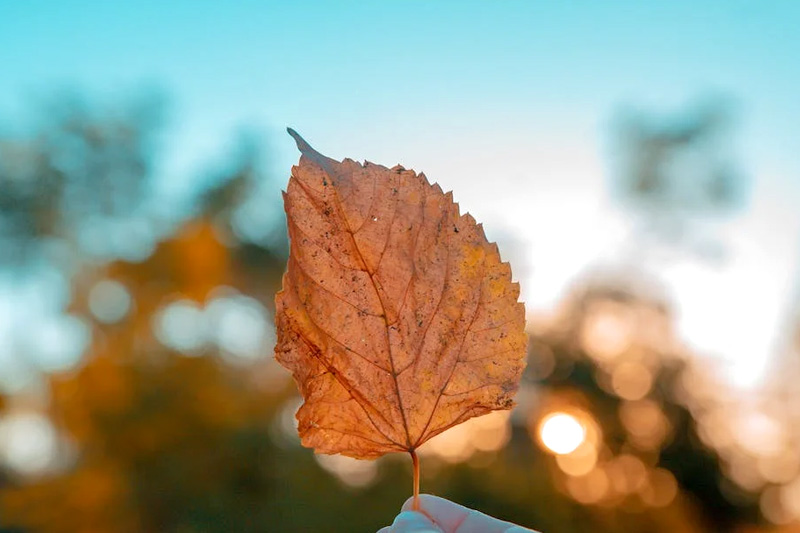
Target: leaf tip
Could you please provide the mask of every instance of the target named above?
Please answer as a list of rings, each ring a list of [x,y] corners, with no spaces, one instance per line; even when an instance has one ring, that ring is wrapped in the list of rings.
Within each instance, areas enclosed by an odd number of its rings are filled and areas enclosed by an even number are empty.
[[[301,154],[323,168],[327,171],[331,171],[329,165],[337,162],[323,155],[310,146],[311,145],[291,127],[287,127],[287,133],[295,140],[297,147]]]
[[[311,156],[315,156],[324,157],[312,147],[310,145],[304,138],[291,127],[287,127],[287,132],[295,141],[298,149],[302,155]]]
[[[301,153],[316,152],[292,127],[287,127],[287,132],[295,141],[297,146]]]

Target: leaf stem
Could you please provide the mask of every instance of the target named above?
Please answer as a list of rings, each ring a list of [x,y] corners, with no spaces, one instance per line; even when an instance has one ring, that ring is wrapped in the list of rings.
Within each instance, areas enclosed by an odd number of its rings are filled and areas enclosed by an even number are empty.
[[[409,452],[411,456],[413,468],[413,495],[412,510],[416,511],[420,511],[419,498],[420,468],[419,459],[417,455],[412,448]]]

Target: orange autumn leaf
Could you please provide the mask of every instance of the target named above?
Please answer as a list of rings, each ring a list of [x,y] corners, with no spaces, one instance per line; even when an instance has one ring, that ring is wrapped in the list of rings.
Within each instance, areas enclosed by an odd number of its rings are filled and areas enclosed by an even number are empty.
[[[431,186],[425,176],[398,166],[391,169],[370,163],[360,164],[348,159],[338,162],[315,152],[296,132],[289,130],[302,154],[299,165],[294,167],[284,198],[291,248],[282,291],[276,295],[277,360],[291,371],[305,400],[297,415],[302,443],[320,453],[341,454],[356,458],[375,458],[389,452],[412,452],[434,436],[467,419],[511,407],[524,366],[526,351],[524,308],[518,301],[519,286],[512,282],[509,264],[501,262],[496,245],[487,241],[482,228],[468,213],[460,217],[458,205],[435,184]]]

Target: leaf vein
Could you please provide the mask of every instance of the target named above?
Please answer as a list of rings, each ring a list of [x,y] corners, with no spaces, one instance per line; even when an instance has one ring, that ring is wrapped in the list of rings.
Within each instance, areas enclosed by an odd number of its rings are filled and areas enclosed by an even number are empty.
[[[446,388],[449,384],[455,372],[458,360],[465,345],[466,335],[463,335],[456,359],[451,368],[448,376],[444,382],[435,401],[434,406],[424,427],[418,439],[417,444],[424,441],[425,434],[429,427],[437,408]],[[483,292],[481,284],[480,296],[471,320],[469,325],[466,330],[468,333],[477,316],[483,302]],[[486,267],[485,258],[482,267],[482,275],[477,279],[482,280],[485,275]],[[449,240],[449,231],[448,238]]]
[[[375,293],[382,308],[384,316],[383,318],[385,326],[385,339],[388,352],[392,378],[394,385],[397,403],[401,416],[409,448],[411,446],[407,419],[400,393],[393,361],[392,350],[388,329],[388,322],[386,316],[386,306],[381,297],[374,275],[369,269],[359,247],[354,234],[345,215],[338,189],[334,188],[334,197],[340,217],[342,220],[346,230],[349,234],[354,248],[360,259],[365,271],[369,274],[373,287]],[[377,183],[377,179],[374,183]]]
[[[354,354],[379,369],[387,373],[391,374],[391,371],[374,362],[366,356],[348,346],[334,336],[325,329],[306,311],[306,314],[313,325],[331,340],[343,347],[346,350]]]
[[[392,425],[383,416],[367,399],[360,395],[356,396],[353,388],[346,379],[337,372],[333,371],[333,367],[330,363],[320,356],[321,352],[316,346],[303,336],[301,332],[294,330],[299,337],[307,346],[313,357],[320,361],[323,365],[334,377],[345,390],[356,402],[365,414],[367,418],[376,430],[379,433],[390,442],[399,446],[403,446],[392,439],[377,426],[366,407],[367,404],[372,409],[389,425]]]

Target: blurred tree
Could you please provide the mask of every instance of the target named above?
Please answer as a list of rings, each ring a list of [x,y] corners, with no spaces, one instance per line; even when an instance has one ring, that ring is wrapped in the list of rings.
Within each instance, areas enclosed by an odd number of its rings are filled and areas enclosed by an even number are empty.
[[[30,137],[0,138],[0,264],[24,266],[26,262],[38,258],[55,239],[86,255],[111,255],[129,250],[134,242],[121,246],[119,241],[135,237],[152,192],[148,180],[151,176],[155,135],[161,122],[163,101],[159,96],[148,95],[126,107],[102,111],[94,110],[78,97],[57,98],[46,107],[42,124]]]
[[[621,116],[616,133],[616,167],[612,178],[618,199],[639,218],[640,230],[629,240],[626,267],[630,272],[659,271],[666,260],[688,260],[685,264],[697,266],[696,259],[726,262],[726,238],[716,223],[746,206],[749,182],[736,166],[731,128],[733,115],[730,100],[716,97],[687,108],[685,112],[665,117],[631,113]],[[743,393],[718,378],[719,368],[704,368],[699,357],[686,356],[687,367],[680,371],[674,385],[681,391],[676,399],[686,411],[681,423],[689,429],[661,452],[661,464],[673,472],[686,490],[694,495],[717,529],[730,529],[741,523],[786,522],[800,516],[800,507],[794,504],[794,487],[800,483],[797,455],[800,433],[797,429],[796,396],[788,391],[795,388],[798,365],[779,354],[774,365],[777,371],[762,388]]]
[[[666,307],[657,296],[637,291],[627,276],[621,276],[619,281],[598,279],[590,282],[571,297],[561,322],[553,331],[533,341],[533,359],[544,357],[553,363],[542,372],[541,363],[532,362],[531,375],[545,387],[545,394],[562,398],[577,394],[586,409],[602,428],[601,454],[613,487],[613,476],[630,477],[642,464],[651,480],[659,467],[672,474],[682,493],[675,505],[686,507],[682,512],[692,515],[698,512],[706,531],[734,531],[739,523],[758,521],[757,501],[737,501],[725,488],[729,485],[716,452],[699,439],[696,423],[686,405],[685,395],[696,393],[683,386],[687,355],[672,330],[673,321]],[[629,513],[654,504],[652,488],[643,483],[638,490],[611,490],[608,496],[617,503],[611,507]],[[652,531],[651,517],[624,525],[624,531]],[[617,468],[621,462],[628,468]]]
[[[285,264],[286,236],[277,187],[264,176],[261,150],[245,139],[223,171],[209,173],[207,190],[197,192],[181,222],[166,232],[144,257],[126,252],[126,245],[137,245],[118,234],[109,249],[97,245],[96,239],[108,244],[107,231],[135,211],[154,225],[151,188],[152,152],[138,150],[156,135],[154,121],[142,121],[142,128],[105,116],[73,111],[47,124],[38,138],[57,138],[59,142],[3,141],[37,148],[36,156],[11,167],[4,158],[4,181],[29,185],[7,191],[6,205],[20,205],[1,214],[6,229],[2,250],[13,250],[0,265],[25,275],[27,266],[48,256],[54,238],[69,250],[68,277],[72,302],[65,311],[89,324],[92,338],[77,369],[52,373],[47,379],[48,414],[63,441],[54,467],[34,477],[15,472],[0,490],[0,527],[14,525],[25,531],[319,531],[339,523],[348,530],[375,530],[392,517],[406,495],[406,484],[395,484],[397,463],[381,467],[391,474],[369,492],[343,490],[339,481],[321,468],[310,453],[282,433],[276,445],[276,414],[295,404],[288,376],[271,358],[271,306]],[[70,145],[82,147],[72,158],[74,173],[53,169],[51,163],[34,166],[31,161],[52,161]],[[60,191],[50,196],[43,183],[56,182],[59,190],[75,190],[68,201]],[[106,191],[112,200],[102,204],[91,190]],[[119,131],[143,137],[134,143]],[[129,204],[116,203],[117,192]],[[92,172],[78,167],[92,163]]]
[[[57,456],[45,470],[32,475],[10,469],[0,476],[0,525],[33,532],[246,531],[373,531],[390,522],[409,493],[410,471],[406,456],[367,464],[319,458],[299,445],[292,422],[298,399],[287,374],[272,360],[272,303],[286,260],[286,235],[277,184],[264,173],[263,148],[252,136],[241,139],[229,162],[208,175],[204,186],[167,220],[158,213],[170,212],[155,194],[153,171],[162,104],[134,105],[132,111],[99,113],[73,101],[56,105],[38,133],[28,138],[0,138],[0,268],[20,275],[41,275],[30,266],[43,261],[64,272],[70,298],[63,311],[85,323],[90,337],[79,364],[47,375],[39,400],[58,434]],[[491,446],[479,445],[462,457],[427,455],[423,461],[423,489],[549,533],[726,531],[754,516],[753,503],[726,494],[718,457],[698,438],[696,425],[680,394],[684,365],[666,305],[626,285],[592,282],[569,301],[562,318],[552,329],[532,336],[530,362],[516,412],[490,433]],[[595,453],[587,468],[579,454],[552,455],[541,441],[542,418],[557,411],[583,417]],[[670,136],[672,143],[690,142],[697,127]],[[452,437],[460,441],[475,437],[468,432]]]
[[[618,115],[614,141],[614,172],[612,176],[612,187],[618,200],[639,219],[639,231],[634,244],[637,251],[650,245],[668,245],[672,250],[713,259],[724,253],[724,248],[705,222],[740,210],[747,202],[747,183],[733,156],[732,139],[733,110],[729,100],[718,96],[705,99],[681,112],[667,117],[657,117],[629,110]]]
[[[12,479],[17,486],[0,494],[0,516],[7,521],[39,531],[72,531],[209,530],[197,524],[217,524],[218,530],[263,530],[262,503],[268,498],[270,447],[267,426],[277,405],[274,395],[285,396],[283,385],[258,391],[255,383],[270,348],[263,344],[253,360],[234,367],[219,356],[223,348],[209,345],[200,353],[184,354],[169,348],[154,333],[170,300],[188,299],[204,305],[221,286],[257,294],[264,303],[248,302],[263,307],[275,292],[285,261],[278,250],[229,238],[224,246],[218,237],[228,230],[230,220],[209,201],[199,202],[199,212],[141,262],[115,261],[106,264],[101,259],[130,256],[126,247],[138,245],[125,235],[113,232],[132,219],[149,224],[148,202],[151,198],[152,143],[159,113],[153,103],[123,114],[92,114],[83,106],[70,102],[57,106],[40,133],[28,141],[2,141],[0,233],[3,266],[19,270],[45,256],[54,239],[63,242],[69,252],[73,299],[69,312],[92,324],[92,341],[77,372],[56,373],[49,378],[50,415],[71,451],[68,467],[36,480]],[[216,176],[222,187],[242,181],[253,189],[263,177],[249,159],[231,176]],[[236,209],[233,197],[225,209]],[[274,198],[270,209],[281,211]],[[173,325],[185,331],[192,325]],[[221,317],[229,323],[238,317]]]
[[[116,262],[78,277],[72,311],[94,320],[93,343],[80,370],[50,377],[51,418],[75,450],[71,462],[63,472],[33,480],[21,480],[0,494],[0,512],[7,523],[42,532],[79,531],[334,531],[336,520],[345,515],[344,529],[374,530],[395,513],[408,487],[386,476],[376,492],[349,494],[313,460],[311,453],[294,443],[287,449],[275,446],[274,419],[293,390],[284,371],[264,352],[254,359],[228,365],[220,337],[208,334],[202,344],[176,340],[163,330],[165,308],[188,299],[209,310],[215,301],[248,289],[248,280],[269,286],[259,295],[272,297],[286,260],[255,263],[253,254],[222,245],[206,215],[200,214],[167,240],[143,263]],[[123,284],[132,297],[131,311],[117,322],[105,324],[91,311],[91,288],[111,280]],[[201,337],[219,325],[201,321],[180,323],[178,334]],[[388,465],[396,473],[398,465]]]
[[[8,475],[5,468],[5,465],[0,462],[0,492],[9,482],[6,475]],[[0,420],[2,420],[5,414],[6,408],[6,396],[0,391]]]
[[[623,198],[634,204],[663,211],[678,210],[688,213],[712,210],[729,210],[741,207],[744,200],[741,175],[734,170],[730,146],[731,107],[723,98],[708,99],[680,114],[670,118],[652,119],[641,114],[628,112],[620,117],[617,135],[622,159],[617,177],[617,187]]]
[[[681,397],[685,358],[671,330],[672,321],[666,307],[655,297],[632,290],[629,277],[620,282],[593,279],[569,298],[556,325],[531,337],[529,365],[520,394],[510,440],[499,452],[479,453],[466,462],[437,468],[435,477],[428,482],[431,491],[504,518],[549,532],[617,531],[636,532],[727,532],[757,520],[757,504],[730,499],[722,490],[726,481],[718,456],[698,438],[695,424]],[[587,429],[584,439],[574,451],[555,455],[543,442],[542,422],[555,413],[573,416]]]

